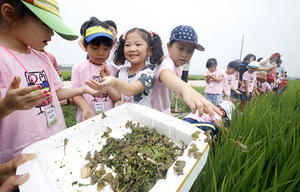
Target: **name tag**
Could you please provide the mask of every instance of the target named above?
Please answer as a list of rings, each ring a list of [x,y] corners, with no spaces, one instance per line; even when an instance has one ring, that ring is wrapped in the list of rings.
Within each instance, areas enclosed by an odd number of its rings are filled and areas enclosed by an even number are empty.
[[[96,102],[95,105],[95,113],[97,114],[105,112],[104,103],[105,102]]]
[[[46,114],[48,126],[50,127],[52,125],[57,122],[57,118],[56,114],[55,109],[54,107],[49,108],[51,109],[46,110]]]

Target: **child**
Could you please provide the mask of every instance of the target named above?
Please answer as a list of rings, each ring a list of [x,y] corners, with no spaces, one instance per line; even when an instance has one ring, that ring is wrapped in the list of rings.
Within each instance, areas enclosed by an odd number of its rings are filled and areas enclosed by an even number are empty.
[[[213,118],[210,118],[208,114],[203,114],[202,117],[200,117],[196,114],[194,114],[190,113],[189,115],[185,116],[183,120],[195,125],[196,126],[204,131],[211,130],[214,136],[215,135],[216,135],[223,125],[223,124],[222,120],[226,120],[224,119],[227,118],[230,120],[231,120],[231,116],[234,109],[235,111],[235,105],[230,101],[223,101],[219,103],[218,108],[221,112],[221,116],[216,113],[215,112]],[[206,124],[202,124],[204,123],[208,123],[215,126],[210,126]]]
[[[257,78],[257,86],[256,84],[257,90],[256,88],[257,92],[257,95],[260,96],[267,92],[268,91],[272,91],[270,84],[267,81],[267,73],[263,71],[261,71],[256,74]]]
[[[225,75],[222,81],[223,86],[222,97],[222,101],[229,101],[230,99],[231,91],[233,91],[237,94],[241,94],[240,93],[232,84],[234,83],[235,73],[238,72],[239,66],[239,64],[235,61],[231,61],[227,66],[227,71],[226,69]]]
[[[111,75],[115,76],[117,71],[118,70],[116,66],[110,63],[106,63],[106,61],[109,57],[111,48],[113,43],[113,36],[107,25],[103,23],[94,17],[93,16],[90,20],[85,22],[82,26],[84,26],[83,33],[81,34],[84,48],[87,52],[90,58],[87,60],[78,63],[73,66],[72,70],[71,87],[74,88],[81,87],[86,85],[83,81],[92,79],[98,81],[101,79],[99,72],[101,68],[105,66],[105,67],[109,69]],[[78,123],[110,109],[114,106],[114,97],[110,97],[111,94],[109,90],[108,92],[103,94],[96,97],[88,94],[84,94],[73,98],[74,102],[78,105],[77,114],[76,118]]]
[[[243,83],[240,87],[240,92],[242,93],[240,96],[241,103],[240,104],[240,109],[242,113],[243,111],[246,101],[251,101],[252,96],[252,92],[255,91],[256,87],[255,88],[256,77],[256,73],[254,73],[259,66],[259,63],[255,61],[253,61],[248,64],[248,71],[246,71],[243,75]]]
[[[169,55],[165,56],[161,64],[157,66],[154,70],[156,76],[155,83],[151,98],[151,101],[153,108],[166,114],[170,114],[170,105],[173,99],[173,91],[178,94],[181,95],[185,102],[191,109],[193,114],[196,112],[196,108],[198,108],[199,116],[202,116],[203,112],[204,111],[212,116],[213,116],[213,109],[219,113],[221,112],[208,101],[199,93],[181,79],[182,66],[190,61],[195,49],[202,51],[204,51],[204,49],[201,45],[197,43],[197,35],[194,30],[191,26],[180,25],[173,29],[170,36],[169,42],[167,45]]]
[[[34,50],[42,50],[52,38],[54,30],[62,37],[68,40],[74,40],[78,37],[73,30],[68,27],[60,18],[57,3],[53,0],[42,6],[31,1],[13,0],[6,0],[0,4],[1,9],[0,22],[0,80],[1,84],[0,91],[0,95],[1,117],[5,117],[1,120],[0,127],[0,163],[6,162],[19,155],[24,148],[33,143],[46,138],[65,129],[66,127],[59,101],[78,95],[85,93],[92,93],[96,95],[99,94],[87,86],[76,89],[67,89],[61,88],[64,86],[50,60],[45,54]],[[39,104],[35,101],[43,98],[44,101]],[[11,80],[15,76],[11,87]]]
[[[206,67],[208,70],[205,74],[205,78],[207,85],[206,84],[205,94],[205,98],[211,102],[216,106],[220,105],[219,104],[222,100],[222,89],[223,91],[222,81],[225,75],[224,71],[220,70],[217,69],[217,61],[215,58],[211,58],[207,60]]]
[[[152,107],[150,100],[151,92],[154,86],[155,78],[153,71],[148,67],[147,67],[145,62],[148,56],[152,64],[158,63],[159,64],[163,55],[163,52],[160,37],[155,33],[150,33],[143,29],[139,28],[134,28],[130,30],[120,38],[120,45],[116,51],[115,58],[115,64],[119,65],[123,65],[126,60],[131,63],[131,66],[125,66],[120,68],[117,73],[117,78],[110,76],[104,77],[105,81],[101,83],[99,83],[93,80],[85,82],[91,87],[96,90],[99,90],[103,92],[108,90],[112,87],[119,92],[117,97],[121,100],[116,103],[116,106],[128,102],[144,105],[150,107]]]

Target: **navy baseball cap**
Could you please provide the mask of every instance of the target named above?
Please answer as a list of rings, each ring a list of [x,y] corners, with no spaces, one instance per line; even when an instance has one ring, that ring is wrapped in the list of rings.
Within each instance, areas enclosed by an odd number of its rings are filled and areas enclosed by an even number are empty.
[[[192,27],[190,26],[184,25],[180,25],[178,26],[172,30],[169,41],[170,42],[174,40],[179,41],[183,41],[191,43],[195,45],[197,50],[202,51],[204,51],[205,50],[203,46],[199,44],[198,43],[198,37],[196,33]]]

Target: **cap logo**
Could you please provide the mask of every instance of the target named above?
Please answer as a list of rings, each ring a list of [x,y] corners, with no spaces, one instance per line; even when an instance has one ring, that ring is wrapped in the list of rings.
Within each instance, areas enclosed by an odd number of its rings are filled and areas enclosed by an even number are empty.
[[[23,0],[33,5],[35,5],[35,6],[45,10],[54,14],[60,18],[61,18],[59,11],[59,7],[57,2],[54,0]]]
[[[110,35],[113,39],[113,36],[110,30],[105,28],[101,26],[93,26],[89,28],[88,28],[85,33],[85,37],[84,34],[82,37],[83,41],[89,36],[93,34],[100,33],[104,33]]]

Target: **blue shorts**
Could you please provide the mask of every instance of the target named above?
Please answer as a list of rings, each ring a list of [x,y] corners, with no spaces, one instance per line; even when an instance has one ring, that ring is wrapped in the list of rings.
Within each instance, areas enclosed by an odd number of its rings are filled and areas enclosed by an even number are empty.
[[[214,123],[208,122],[198,122],[197,120],[190,118],[185,118],[187,119],[183,119],[183,121],[186,121],[194,125],[204,131],[211,130],[213,135],[216,135],[217,134],[219,129],[218,130],[218,126]]]
[[[237,91],[231,90],[230,98],[233,98],[238,99],[238,95],[239,96],[236,92]]]
[[[251,101],[252,97],[252,92],[250,92],[250,96],[248,99],[246,96],[246,92],[240,91],[242,94],[240,96],[240,100],[245,101],[243,100],[250,101]]]
[[[220,94],[215,94],[205,93],[205,98],[216,106],[220,105],[219,104],[222,100],[222,95]]]

